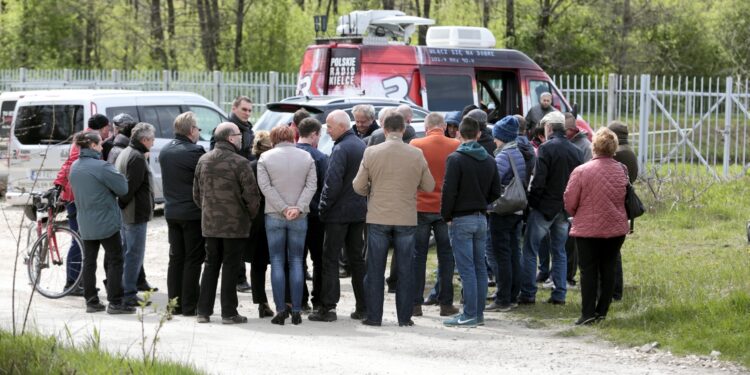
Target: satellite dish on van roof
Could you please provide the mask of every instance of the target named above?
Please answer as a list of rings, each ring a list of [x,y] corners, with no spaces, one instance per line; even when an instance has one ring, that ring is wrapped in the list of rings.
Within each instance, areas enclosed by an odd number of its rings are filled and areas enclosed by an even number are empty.
[[[416,30],[416,25],[433,25],[435,21],[427,18],[408,16],[404,13],[400,11],[390,10],[370,10],[368,11],[354,11],[339,18],[339,24],[336,29],[338,35],[343,36],[371,36],[387,38],[388,40],[399,39],[403,39],[406,43]]]

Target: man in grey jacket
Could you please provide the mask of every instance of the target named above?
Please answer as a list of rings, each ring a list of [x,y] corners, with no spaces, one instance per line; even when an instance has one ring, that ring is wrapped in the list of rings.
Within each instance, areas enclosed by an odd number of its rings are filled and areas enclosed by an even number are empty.
[[[589,162],[592,158],[592,152],[591,143],[588,139],[587,132],[580,130],[576,124],[576,118],[569,112],[564,113],[565,119],[565,125],[566,137],[583,153],[583,163]]]
[[[137,280],[142,267],[145,251],[147,228],[147,223],[153,218],[153,207],[154,203],[152,174],[148,165],[148,154],[155,141],[155,128],[149,123],[139,123],[133,130],[129,146],[122,151],[115,162],[115,166],[119,172],[125,175],[128,181],[128,192],[119,197],[119,205],[121,209],[123,218],[122,237],[124,253],[123,279],[124,299],[126,304],[137,306],[142,301],[137,295]]]

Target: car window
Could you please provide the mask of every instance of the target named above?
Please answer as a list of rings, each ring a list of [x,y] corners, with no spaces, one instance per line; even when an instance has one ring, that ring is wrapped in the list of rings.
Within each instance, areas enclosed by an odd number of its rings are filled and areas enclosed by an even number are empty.
[[[157,137],[170,139],[174,137],[173,127],[174,119],[182,112],[179,106],[139,106],[138,110],[140,121],[149,123],[153,125],[157,128],[156,135]]]
[[[211,108],[198,106],[190,106],[189,110],[196,114],[197,124],[201,131],[200,135],[202,140],[209,140],[213,134],[213,130],[218,126],[218,124],[226,120],[221,114]]]
[[[534,80],[530,80],[529,84],[531,103],[531,108],[539,103],[539,98],[542,93],[546,92],[550,92],[552,95],[552,106],[563,112],[569,112],[570,110],[561,99],[561,96],[557,89],[552,86],[550,82],[546,81]]]
[[[286,124],[292,121],[293,113],[285,112],[278,112],[266,110],[263,114],[254,125],[253,128],[255,131],[260,130],[265,130],[270,131],[274,127],[279,124]]]
[[[454,75],[426,74],[426,92],[429,94],[427,100],[430,111],[447,111],[460,110],[467,105],[474,103],[474,98],[472,84],[472,78],[468,75]]]
[[[138,113],[137,107],[133,106],[126,106],[122,107],[113,107],[107,108],[106,112],[106,116],[112,121],[114,117],[122,113],[125,113],[131,116],[136,122],[140,122],[139,118]]]
[[[4,101],[0,106],[0,125],[9,125],[12,121],[13,112],[17,101],[13,100],[11,101]]]
[[[47,144],[70,143],[74,134],[83,129],[83,105],[31,105],[29,106],[23,106],[18,109],[18,115],[15,122],[14,135],[21,144]]]

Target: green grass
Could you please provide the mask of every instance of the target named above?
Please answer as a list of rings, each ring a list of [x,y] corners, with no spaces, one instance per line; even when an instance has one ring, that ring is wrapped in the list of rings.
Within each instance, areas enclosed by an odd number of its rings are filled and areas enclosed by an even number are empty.
[[[26,334],[15,337],[4,331],[0,331],[0,373],[7,374],[106,374],[200,374],[200,372],[191,367],[157,360],[156,363],[146,365],[142,360],[127,358],[123,356],[110,354],[100,349],[97,344],[98,340],[92,339],[90,344],[77,348],[62,344],[57,338]]]
[[[542,329],[563,328],[559,335],[566,336],[597,334],[606,339],[622,345],[634,346],[658,340],[661,348],[680,354],[708,355],[712,350],[721,351],[721,359],[735,361],[750,368],[750,249],[746,235],[746,225],[750,217],[750,177],[723,183],[712,183],[708,177],[678,177],[663,182],[656,197],[641,182],[635,187],[650,211],[636,221],[635,233],[628,236],[622,249],[625,287],[623,301],[613,303],[606,321],[593,327],[572,327],[580,312],[580,294],[578,289],[569,289],[566,305],[561,307],[538,303],[533,306],[522,306],[505,316],[523,321],[529,327]],[[537,298],[538,302],[546,300],[551,292],[540,288]],[[456,282],[456,300],[460,295],[460,283]]]

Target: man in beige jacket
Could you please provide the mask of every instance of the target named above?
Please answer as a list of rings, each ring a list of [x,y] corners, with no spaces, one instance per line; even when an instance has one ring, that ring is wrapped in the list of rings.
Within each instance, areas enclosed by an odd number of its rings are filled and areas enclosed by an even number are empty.
[[[413,283],[412,256],[417,221],[416,194],[418,189],[429,192],[434,189],[435,183],[421,150],[402,142],[402,136],[405,126],[404,117],[397,112],[386,117],[384,122],[385,142],[366,149],[357,174],[353,181],[353,187],[356,193],[368,197],[367,224],[367,270],[364,282],[367,317],[362,324],[380,327],[382,321],[384,292],[384,275],[389,243],[394,243],[394,258],[397,263],[398,282],[396,296],[397,315],[399,326],[410,326],[415,324],[411,321],[414,289]]]

